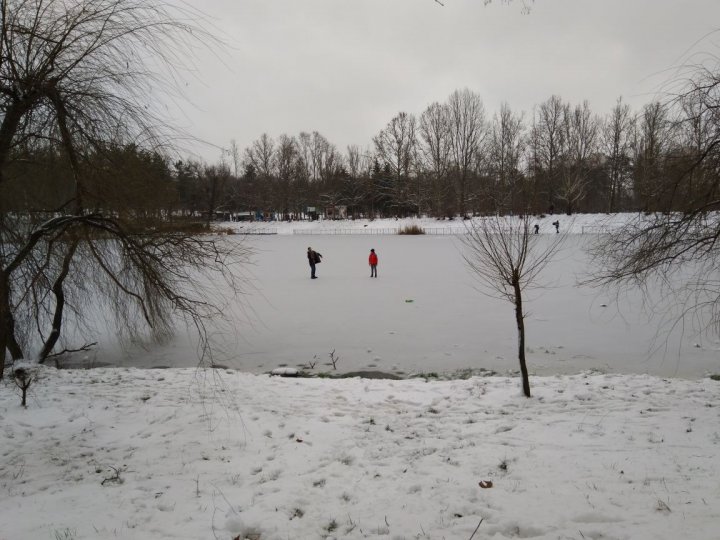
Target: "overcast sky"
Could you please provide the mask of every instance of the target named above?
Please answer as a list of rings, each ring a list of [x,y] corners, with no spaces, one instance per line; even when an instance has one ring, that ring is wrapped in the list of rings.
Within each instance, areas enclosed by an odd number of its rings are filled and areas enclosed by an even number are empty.
[[[223,55],[224,64],[212,58],[201,58],[198,79],[187,79],[184,90],[190,103],[175,122],[197,137],[223,148],[234,138],[242,149],[265,132],[275,138],[283,132],[293,136],[302,131],[319,131],[343,152],[349,143],[369,148],[373,136],[401,110],[418,115],[433,101],[444,102],[453,90],[466,87],[480,94],[490,117],[505,100],[515,109],[531,113],[533,107],[555,94],[573,103],[587,99],[595,113],[606,113],[620,95],[635,108],[653,99],[671,69],[693,50],[709,50],[720,44],[720,34],[712,34],[720,25],[720,0],[535,0],[529,14],[523,14],[519,0],[508,6],[497,0],[487,7],[482,0],[442,0],[444,7],[433,0],[205,0],[201,6],[229,44]],[[199,157],[212,162],[219,160],[220,148],[193,145]]]

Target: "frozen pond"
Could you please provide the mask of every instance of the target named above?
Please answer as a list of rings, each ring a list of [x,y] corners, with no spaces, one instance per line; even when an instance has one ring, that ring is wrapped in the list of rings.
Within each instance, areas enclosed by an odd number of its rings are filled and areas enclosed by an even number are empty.
[[[451,236],[367,236],[281,235],[248,237],[257,252],[251,269],[254,291],[243,298],[244,307],[237,305],[227,311],[233,323],[214,330],[215,362],[245,371],[263,372],[282,365],[294,367],[317,361],[315,371],[329,371],[330,352],[335,351],[338,371],[375,370],[408,374],[483,368],[501,372],[517,369],[514,311],[510,303],[481,295],[463,260],[459,239]],[[543,275],[547,288],[530,292],[526,297],[528,365],[533,374],[573,373],[589,369],[625,373],[646,373],[665,376],[699,377],[718,371],[719,342],[680,326],[669,332],[660,320],[672,314],[669,301],[651,321],[641,308],[640,296],[619,299],[577,284],[577,279],[588,268],[583,247],[595,237],[588,235],[570,235],[564,249]],[[127,366],[194,366],[197,362],[196,345],[188,335],[179,335],[166,344],[136,347],[122,353],[112,342],[102,343],[94,358],[96,362]],[[309,245],[325,256],[318,268],[319,279],[311,280],[305,252]],[[378,279],[370,279],[367,256],[371,247],[379,254]],[[228,241],[239,241],[241,237],[228,237]]]

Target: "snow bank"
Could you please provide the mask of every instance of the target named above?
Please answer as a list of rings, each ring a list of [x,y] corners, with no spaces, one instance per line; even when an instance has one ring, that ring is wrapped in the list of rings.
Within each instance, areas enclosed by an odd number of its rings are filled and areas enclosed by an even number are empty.
[[[431,218],[412,218],[394,219],[386,218],[384,219],[331,220],[305,221],[225,222],[216,224],[220,228],[233,230],[239,233],[265,234],[397,234],[398,230],[414,225],[422,227],[429,234],[462,234],[471,222],[456,218],[452,220]],[[572,234],[596,234],[609,232],[636,218],[637,214],[577,214],[570,216],[560,214],[536,216],[531,223],[538,223],[540,234],[555,234],[554,221],[560,221],[560,231]],[[475,222],[484,218],[473,218]]]

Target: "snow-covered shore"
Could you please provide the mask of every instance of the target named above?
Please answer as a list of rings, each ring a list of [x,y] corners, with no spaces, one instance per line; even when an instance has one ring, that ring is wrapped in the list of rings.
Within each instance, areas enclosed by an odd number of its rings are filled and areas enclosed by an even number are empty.
[[[467,221],[457,218],[451,219],[421,218],[398,218],[340,220],[292,221],[225,222],[216,224],[217,228],[248,234],[278,234],[282,235],[297,234],[396,234],[400,230],[410,226],[422,227],[428,234],[462,234],[474,222],[478,222],[485,218],[477,217]],[[556,230],[552,223],[559,220],[560,231],[572,234],[595,234],[606,233],[616,229],[629,221],[637,218],[638,214],[623,213],[619,214],[575,214],[571,216],[561,214],[534,216],[531,224],[539,224],[539,234],[555,234]]]
[[[716,466],[720,439],[720,381],[664,379],[647,376],[587,374],[532,378],[534,397],[522,398],[517,378],[493,377],[448,381],[423,381],[287,379],[227,371],[109,369],[59,371],[43,367],[41,380],[32,387],[28,409],[20,408],[16,389],[7,381],[0,385],[0,415],[3,442],[0,454],[0,536],[3,540],[44,539],[228,539],[238,537],[264,540],[330,538],[469,539],[480,522],[475,538],[602,539],[717,539],[720,528],[720,469]]]

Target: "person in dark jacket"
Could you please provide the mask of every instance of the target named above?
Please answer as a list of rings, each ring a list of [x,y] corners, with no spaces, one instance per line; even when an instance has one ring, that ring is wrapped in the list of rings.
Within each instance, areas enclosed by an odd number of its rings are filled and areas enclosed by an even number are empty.
[[[316,279],[316,264],[321,262],[322,255],[314,250],[310,247],[308,247],[307,255],[310,267],[311,267],[311,279]]]
[[[377,269],[378,259],[377,254],[376,254],[374,249],[370,249],[369,259],[369,263],[371,271],[371,276],[369,277],[373,277],[377,278]]]

